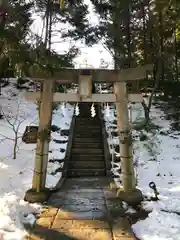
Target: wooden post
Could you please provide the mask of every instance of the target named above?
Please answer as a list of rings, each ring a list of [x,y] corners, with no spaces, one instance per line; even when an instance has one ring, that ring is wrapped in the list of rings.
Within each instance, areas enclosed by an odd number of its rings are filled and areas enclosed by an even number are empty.
[[[48,159],[49,145],[51,129],[52,109],[53,96],[54,90],[54,81],[50,81],[46,80],[43,85],[43,90],[41,94],[40,115],[39,124],[38,135],[36,152],[35,163],[33,179],[32,188],[39,192],[44,189],[45,189],[46,178]]]
[[[132,141],[132,139],[129,121],[128,112],[128,97],[127,93],[126,84],[125,82],[118,82],[114,83],[114,90],[116,97],[116,103],[117,121],[117,125],[119,133],[120,139],[120,155],[122,170],[121,168],[122,174],[122,179],[123,189],[125,192],[133,190],[135,187],[135,181],[133,165]]]

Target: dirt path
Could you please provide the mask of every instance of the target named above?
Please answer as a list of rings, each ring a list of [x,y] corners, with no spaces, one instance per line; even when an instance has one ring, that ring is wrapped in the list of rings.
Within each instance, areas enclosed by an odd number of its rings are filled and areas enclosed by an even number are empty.
[[[42,239],[49,240],[53,239],[72,240],[134,240],[129,223],[125,216],[124,211],[122,207],[122,203],[116,198],[114,193],[108,188],[109,180],[107,177],[92,177],[90,178],[74,178],[66,180],[61,190],[53,194],[38,219],[34,228],[29,230],[29,236],[27,239],[31,240]]]

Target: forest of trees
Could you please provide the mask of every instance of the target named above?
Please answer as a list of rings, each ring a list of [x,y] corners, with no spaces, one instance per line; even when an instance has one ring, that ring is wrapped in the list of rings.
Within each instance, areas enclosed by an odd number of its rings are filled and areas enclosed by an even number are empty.
[[[66,0],[63,9],[59,5],[59,0],[33,0],[28,2],[21,0],[1,0],[0,17],[0,32],[1,36],[0,41],[0,68],[5,69],[1,66],[7,66],[25,73],[28,71],[30,66],[41,67],[48,66],[52,67],[73,66],[72,62],[78,51],[74,46],[68,53],[63,55],[59,55],[51,49],[53,32],[54,30],[53,25],[60,23],[67,23],[70,25],[64,29],[57,29],[56,31],[61,39],[68,40],[81,40],[88,46],[93,46],[95,44],[101,44],[111,53],[114,60],[114,64],[116,68],[127,68],[148,63],[153,63],[161,69],[161,74],[160,79],[162,83],[164,80],[175,81],[179,81],[180,63],[180,2],[173,0],[83,0]],[[38,36],[30,32],[30,26],[32,23],[32,14],[35,10],[44,20],[44,35]],[[89,7],[90,1],[94,12],[98,17],[97,25],[92,25],[90,20]],[[35,44],[30,41],[32,37],[36,39]]]
[[[29,71],[31,67],[42,68],[46,69],[47,67],[52,68],[59,68],[63,66],[68,67],[73,67],[73,60],[77,53],[77,50],[73,47],[68,53],[59,55],[54,51],[52,51],[46,41],[31,31],[30,27],[33,22],[32,17],[33,12],[37,9],[34,1],[29,2],[20,0],[2,0],[0,4],[0,70],[0,77],[12,75],[29,75]]]

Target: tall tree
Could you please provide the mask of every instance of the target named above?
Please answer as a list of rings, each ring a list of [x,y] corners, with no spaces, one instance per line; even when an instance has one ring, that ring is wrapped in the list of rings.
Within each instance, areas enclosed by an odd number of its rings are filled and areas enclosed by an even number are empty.
[[[8,1],[8,5],[6,1],[4,2],[1,7],[1,17],[2,15],[0,26],[1,24],[1,28],[0,51],[0,64],[4,64],[4,62],[5,62],[9,63],[7,67],[11,67],[14,68],[21,65],[26,60],[22,58],[24,57],[23,56],[27,55],[27,50],[28,50],[26,42],[26,38],[29,30],[29,28],[32,22],[31,17],[31,11],[33,4],[31,3],[22,3],[22,1]]]

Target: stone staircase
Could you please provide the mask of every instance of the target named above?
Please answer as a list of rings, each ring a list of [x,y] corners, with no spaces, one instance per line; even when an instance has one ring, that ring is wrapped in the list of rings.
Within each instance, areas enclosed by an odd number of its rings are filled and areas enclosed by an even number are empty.
[[[102,132],[101,125],[101,121],[98,115],[97,106],[95,107],[97,115],[93,119],[91,116],[91,110],[90,112],[91,104],[89,103],[82,103],[79,105],[80,109],[80,115],[76,117],[75,122],[75,126],[72,144],[71,156],[69,160],[68,166],[67,177],[71,178],[72,177],[79,177],[102,176],[106,176],[106,166],[104,152]]]

